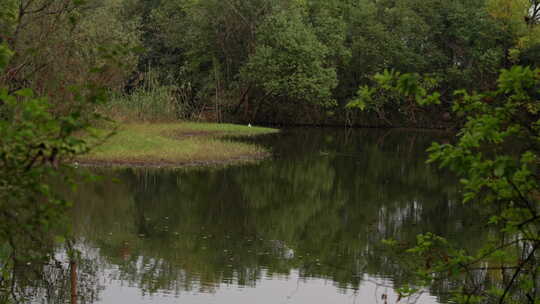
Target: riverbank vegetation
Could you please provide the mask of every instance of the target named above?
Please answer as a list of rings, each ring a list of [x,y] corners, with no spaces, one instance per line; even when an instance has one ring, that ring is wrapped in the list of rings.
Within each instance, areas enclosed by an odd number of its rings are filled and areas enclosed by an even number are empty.
[[[437,0],[367,1],[323,0],[297,1],[284,0],[172,1],[144,1],[130,0],[119,5],[131,16],[138,16],[139,43],[147,50],[139,55],[139,62],[129,80],[129,88],[138,88],[148,77],[156,79],[155,86],[168,88],[179,117],[217,121],[261,122],[279,124],[316,124],[382,126],[408,126],[446,128],[458,125],[464,121],[452,114],[452,92],[457,89],[477,90],[493,88],[500,69],[516,64],[535,65],[539,56],[537,20],[539,16],[536,1],[523,0],[441,1]],[[368,113],[344,107],[348,102],[357,98],[358,87],[375,85],[374,73],[393,68],[401,72],[429,74],[432,80],[428,85],[441,91],[441,105],[423,109],[401,96],[382,94],[377,96]]]
[[[90,81],[108,88],[113,101],[99,110],[112,118],[134,121],[194,120],[220,122],[338,125],[449,128],[462,125],[463,119],[452,114],[452,92],[457,89],[482,90],[493,88],[500,69],[516,65],[536,65],[540,56],[537,2],[532,0],[441,1],[437,0],[370,1],[328,0],[229,0],[225,1],[159,0],[100,0],[73,5],[71,1],[47,0],[3,0],[0,42],[8,45],[16,55],[0,78],[0,82],[13,90],[29,87],[55,101],[59,110],[65,109],[64,99],[69,96],[68,86]],[[374,96],[368,112],[345,107],[362,93],[359,88],[376,84],[373,75],[386,69],[431,76],[425,85],[441,92],[441,104],[424,109],[403,96],[381,93]],[[115,65],[112,58],[122,58]]]

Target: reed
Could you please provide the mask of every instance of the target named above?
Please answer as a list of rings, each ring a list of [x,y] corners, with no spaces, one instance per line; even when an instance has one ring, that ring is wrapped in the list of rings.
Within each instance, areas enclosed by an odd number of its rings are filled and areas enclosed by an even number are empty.
[[[257,145],[233,140],[229,137],[240,136],[251,136],[279,132],[275,129],[225,124],[197,123],[125,123],[120,125],[115,135],[86,155],[79,158],[80,162],[99,165],[134,166],[150,166],[175,167],[196,164],[217,164],[257,159],[268,155],[268,151],[262,147]]]
[[[125,92],[120,94],[113,95],[108,103],[100,109],[103,114],[119,122],[168,122],[177,121],[183,114],[184,109],[175,94],[177,87],[173,85],[164,85],[160,82],[158,73],[152,69],[148,69],[146,73],[142,74],[141,79],[136,85],[135,89],[129,93]]]

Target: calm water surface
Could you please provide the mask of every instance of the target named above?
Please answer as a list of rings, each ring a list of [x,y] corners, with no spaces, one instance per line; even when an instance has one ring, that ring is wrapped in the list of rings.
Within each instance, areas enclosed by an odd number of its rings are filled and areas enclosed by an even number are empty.
[[[476,247],[483,233],[473,228],[474,215],[460,206],[458,188],[454,178],[426,165],[425,150],[433,140],[446,141],[445,137],[428,132],[327,129],[294,129],[279,134],[250,140],[272,149],[274,157],[259,163],[218,168],[179,170],[134,170],[104,171],[104,181],[82,187],[77,194],[73,220],[78,248],[84,252],[78,270],[79,303],[235,303],[290,303],[309,304],[338,303],[383,303],[386,295],[388,303],[396,303],[397,299],[394,289],[410,282],[410,275],[400,264],[393,261],[381,245],[381,240],[389,237],[411,242],[418,233],[431,231],[448,237],[463,246]],[[424,291],[420,296],[407,300],[417,303],[444,303],[446,286],[442,284]]]

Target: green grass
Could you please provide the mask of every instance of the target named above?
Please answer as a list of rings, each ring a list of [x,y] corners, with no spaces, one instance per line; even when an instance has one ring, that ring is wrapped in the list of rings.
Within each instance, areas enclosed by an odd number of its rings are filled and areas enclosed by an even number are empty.
[[[265,149],[256,145],[229,140],[223,137],[236,136],[250,136],[278,132],[274,129],[227,124],[195,123],[158,123],[152,124],[138,123],[120,124],[117,132],[103,144],[98,146],[90,153],[81,157],[79,161],[95,164],[126,166],[180,166],[190,164],[200,164],[223,163],[241,160],[247,160],[261,157],[268,153]]]
[[[210,123],[196,122],[186,122],[179,124],[162,124],[166,126],[171,125],[180,127],[179,131],[192,132],[206,132],[211,133],[215,132],[219,135],[244,136],[248,136],[279,132],[278,130],[270,128],[260,127],[249,127],[245,125],[229,124]]]

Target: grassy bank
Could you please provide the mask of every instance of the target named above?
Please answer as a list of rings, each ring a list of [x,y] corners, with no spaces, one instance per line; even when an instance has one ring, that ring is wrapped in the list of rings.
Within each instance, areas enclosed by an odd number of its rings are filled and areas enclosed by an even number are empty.
[[[227,124],[195,123],[156,123],[152,124],[142,123],[128,123],[119,125],[117,132],[103,144],[98,146],[90,153],[80,158],[79,161],[83,163],[102,165],[131,166],[166,166],[170,167],[197,164],[215,164],[254,159],[263,157],[269,153],[261,147],[255,145],[233,141],[226,138],[232,136],[250,136],[278,132],[274,129]]]

